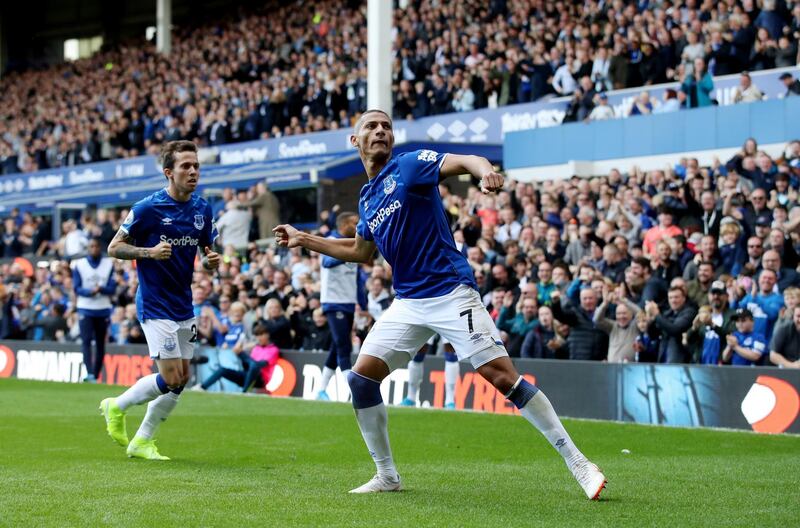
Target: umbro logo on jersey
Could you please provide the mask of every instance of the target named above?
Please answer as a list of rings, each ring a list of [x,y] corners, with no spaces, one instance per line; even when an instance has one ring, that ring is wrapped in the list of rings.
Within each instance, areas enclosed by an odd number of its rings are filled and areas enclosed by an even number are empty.
[[[162,226],[163,225],[172,225],[173,220],[172,219],[168,217],[165,217],[161,219]]]

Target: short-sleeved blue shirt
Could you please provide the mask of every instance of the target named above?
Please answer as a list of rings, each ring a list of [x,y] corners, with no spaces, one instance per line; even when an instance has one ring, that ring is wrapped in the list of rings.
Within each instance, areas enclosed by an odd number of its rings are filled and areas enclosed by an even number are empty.
[[[172,246],[172,257],[167,260],[143,259],[137,261],[139,284],[136,296],[137,316],[142,321],[149,319],[165,319],[175,321],[184,321],[194,317],[191,288],[195,257],[198,249],[212,244],[218,235],[209,204],[203,198],[193,195],[187,202],[177,202],[163,189],[133,205],[121,228],[134,239],[136,247],[153,247],[164,241]]]
[[[756,351],[763,356],[767,351],[767,344],[765,339],[762,334],[758,334],[754,332],[746,333],[742,333],[738,331],[734,331],[733,334],[736,338],[739,346]],[[735,352],[731,357],[731,365],[750,366],[755,364],[754,362],[741,356]]]
[[[392,158],[376,177],[363,186],[360,193],[358,235],[369,241],[374,241],[379,251],[392,267],[395,292],[399,298],[428,298],[446,295],[462,284],[477,289],[472,270],[464,256],[456,247],[438,189],[440,170],[446,155],[429,150],[419,150],[400,154]]]

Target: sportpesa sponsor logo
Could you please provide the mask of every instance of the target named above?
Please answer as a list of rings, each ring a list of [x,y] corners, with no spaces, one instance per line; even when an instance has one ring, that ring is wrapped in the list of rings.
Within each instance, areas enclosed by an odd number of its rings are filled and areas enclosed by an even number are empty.
[[[389,205],[377,211],[375,216],[369,223],[368,221],[368,226],[371,232],[374,232],[377,227],[381,225],[385,219],[389,217],[393,213],[401,208],[401,203],[399,200],[395,200]]]
[[[191,237],[187,235],[179,238],[169,238],[165,235],[162,234],[160,237],[160,242],[165,242],[173,246],[197,246],[199,243],[199,239]]]

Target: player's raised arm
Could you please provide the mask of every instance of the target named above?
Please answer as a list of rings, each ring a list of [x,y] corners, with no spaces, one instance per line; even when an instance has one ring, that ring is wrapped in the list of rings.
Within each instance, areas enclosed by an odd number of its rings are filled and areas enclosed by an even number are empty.
[[[504,182],[503,176],[496,172],[493,166],[486,158],[472,155],[463,155],[447,154],[442,163],[440,171],[440,181],[448,177],[468,173],[481,180],[480,186],[483,193],[487,194],[492,192],[496,192],[502,189]]]
[[[351,262],[367,262],[375,250],[375,244],[357,235],[353,238],[326,238],[299,231],[290,225],[286,224],[277,226],[273,231],[279,245],[290,248],[295,247],[301,247],[331,256],[340,260]]]
[[[153,248],[138,247],[134,245],[134,240],[132,236],[122,228],[120,228],[108,246],[108,253],[110,257],[126,260],[148,259],[165,260],[171,258],[171,245],[163,241]]]

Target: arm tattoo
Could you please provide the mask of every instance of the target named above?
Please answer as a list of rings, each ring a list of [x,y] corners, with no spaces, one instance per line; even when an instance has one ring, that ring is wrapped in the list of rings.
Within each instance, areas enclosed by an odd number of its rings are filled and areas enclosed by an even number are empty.
[[[133,260],[150,258],[149,252],[149,248],[136,247],[134,244],[134,239],[120,228],[111,242],[108,249],[109,256],[124,260]]]

